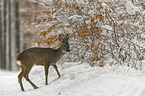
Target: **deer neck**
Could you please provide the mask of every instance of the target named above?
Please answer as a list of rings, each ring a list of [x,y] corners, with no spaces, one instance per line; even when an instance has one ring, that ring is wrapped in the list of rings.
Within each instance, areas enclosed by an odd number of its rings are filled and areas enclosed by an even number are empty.
[[[63,58],[63,55],[67,52],[63,50],[62,49],[61,45],[56,51],[57,51],[57,56],[59,56],[59,60],[62,56]]]

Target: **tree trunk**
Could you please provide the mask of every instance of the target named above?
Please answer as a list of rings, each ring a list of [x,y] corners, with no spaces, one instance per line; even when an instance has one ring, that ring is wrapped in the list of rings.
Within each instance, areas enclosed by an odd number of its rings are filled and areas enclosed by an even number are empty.
[[[17,64],[16,63],[16,56],[17,58],[16,54],[17,52],[19,53],[20,46],[20,42],[19,38],[20,40],[19,24],[19,4],[18,0],[0,0],[0,9],[1,7],[0,14],[0,68],[2,69],[13,70],[17,70],[18,68]]]
[[[2,49],[2,57],[1,61],[2,59],[1,68],[6,69],[6,65],[5,67],[6,63],[5,65],[6,61],[6,4],[7,0],[2,0],[1,6],[2,5],[1,9],[2,11],[1,15],[2,25],[2,34],[1,32],[2,36],[1,34],[2,38],[2,47],[1,45]]]
[[[1,48],[2,44],[2,32],[1,21],[2,23],[1,18],[1,12],[3,11],[0,10],[0,67],[1,69],[2,61],[2,46]],[[0,1],[0,8],[1,10],[1,0]]]
[[[16,33],[16,42],[17,54],[20,53],[20,37],[19,24],[19,2],[16,0],[15,3],[15,16],[16,20],[15,23],[16,27],[15,25]]]
[[[16,19],[15,10],[16,12],[15,5],[15,0],[11,0],[11,5],[12,3],[11,8],[11,34],[12,32],[11,37],[11,51],[12,49],[11,54],[11,58],[12,70],[17,70],[16,59],[16,21],[15,23]]]
[[[7,70],[11,70],[11,42],[10,44],[11,40],[11,29],[10,31],[11,24],[11,20],[10,16],[11,18],[10,13],[11,15],[10,6],[11,8],[10,0],[8,0],[7,3],[7,14],[6,21],[7,19],[6,26],[7,24],[6,29],[7,29],[6,32],[6,68]]]

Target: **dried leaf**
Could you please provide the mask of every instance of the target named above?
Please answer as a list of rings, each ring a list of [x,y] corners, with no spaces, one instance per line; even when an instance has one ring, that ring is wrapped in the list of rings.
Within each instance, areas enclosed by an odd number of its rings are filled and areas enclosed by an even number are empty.
[[[84,56],[80,56],[82,57],[80,58],[84,60],[85,59]]]

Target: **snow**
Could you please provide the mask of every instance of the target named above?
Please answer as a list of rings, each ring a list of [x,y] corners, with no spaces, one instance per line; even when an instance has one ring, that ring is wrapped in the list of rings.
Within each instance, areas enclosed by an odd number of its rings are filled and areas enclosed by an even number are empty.
[[[57,78],[57,75],[53,67],[50,67],[49,74],[49,84],[47,85],[44,84],[44,68],[41,66],[35,66],[30,73],[30,78],[39,88],[37,89],[33,89],[31,85],[24,79],[23,80],[23,84],[26,92],[22,92],[17,81],[17,76],[20,72],[12,72],[0,70],[0,96],[145,96],[145,75],[144,71],[140,71],[128,68],[129,67],[115,66],[106,66],[102,68],[98,67],[91,67],[87,64],[83,63],[84,64],[74,63],[66,63],[62,65],[58,65],[59,70],[61,74],[61,78]]]
[[[139,11],[138,7],[134,6],[131,1],[127,1],[126,5],[126,9],[129,14],[131,15],[135,14],[135,11]]]
[[[113,29],[111,26],[107,25],[102,25],[104,26],[100,26],[104,29],[103,32],[101,34],[106,36],[107,34],[110,38],[112,32],[110,32],[114,30]],[[108,34],[106,30],[110,30],[108,32]]]

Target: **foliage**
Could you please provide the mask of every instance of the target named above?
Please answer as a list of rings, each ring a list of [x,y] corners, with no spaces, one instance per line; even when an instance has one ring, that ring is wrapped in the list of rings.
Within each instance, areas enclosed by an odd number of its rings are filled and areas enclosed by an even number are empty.
[[[102,67],[108,62],[111,65],[117,64],[126,65],[137,69],[142,67],[142,61],[144,58],[144,52],[143,48],[145,39],[144,38],[144,15],[143,10],[141,6],[134,6],[132,2],[128,0],[129,1],[123,0],[81,0],[60,0],[56,2],[51,6],[44,6],[45,9],[42,13],[43,17],[38,19],[37,24],[37,28],[41,29],[40,35],[42,39],[38,43],[39,46],[44,44],[48,44],[48,46],[52,46],[57,40],[57,35],[61,33],[71,33],[71,46],[72,50],[70,58],[71,58],[71,61],[79,61],[88,62],[92,67],[96,65]]]

